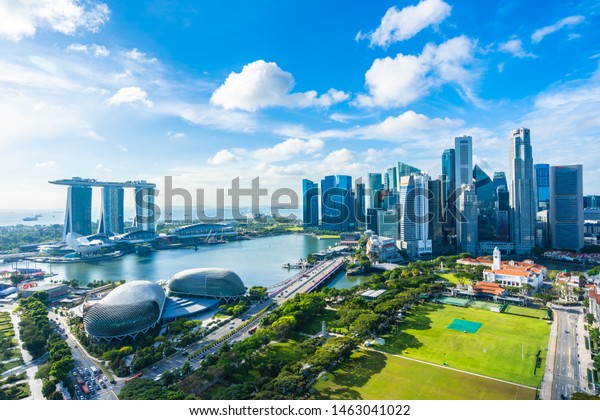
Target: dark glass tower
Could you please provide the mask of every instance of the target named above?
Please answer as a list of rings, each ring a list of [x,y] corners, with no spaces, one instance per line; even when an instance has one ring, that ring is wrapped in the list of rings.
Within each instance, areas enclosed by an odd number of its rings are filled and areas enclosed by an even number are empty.
[[[319,193],[318,184],[306,179],[302,179],[303,205],[303,226],[306,228],[316,228],[319,224],[319,210],[318,205]]]

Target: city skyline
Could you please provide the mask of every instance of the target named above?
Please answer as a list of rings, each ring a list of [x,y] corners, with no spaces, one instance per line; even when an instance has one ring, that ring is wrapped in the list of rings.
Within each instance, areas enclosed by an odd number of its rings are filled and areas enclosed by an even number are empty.
[[[349,2],[318,5],[313,1],[291,6],[246,4],[193,6],[155,1],[141,7],[113,2],[67,0],[52,10],[44,0],[37,7],[17,2],[14,8],[0,8],[0,47],[4,53],[0,63],[0,105],[4,122],[0,150],[5,157],[4,170],[12,175],[0,188],[11,199],[0,202],[0,209],[64,208],[64,197],[46,181],[74,176],[104,179],[147,179],[163,191],[162,178],[172,174],[176,186],[189,189],[206,188],[206,200],[214,200],[211,189],[228,187],[229,180],[239,175],[242,186],[259,175],[268,189],[291,187],[301,194],[301,178],[320,179],[333,171],[359,178],[400,161],[437,176],[442,173],[439,156],[454,144],[454,138],[467,134],[473,138],[473,163],[489,174],[507,170],[510,130],[522,126],[531,129],[535,162],[554,166],[583,164],[583,194],[597,194],[598,152],[600,94],[599,47],[593,42],[600,37],[598,6],[593,2],[563,2],[537,7],[536,2],[503,5],[434,0],[397,2],[383,5]]]

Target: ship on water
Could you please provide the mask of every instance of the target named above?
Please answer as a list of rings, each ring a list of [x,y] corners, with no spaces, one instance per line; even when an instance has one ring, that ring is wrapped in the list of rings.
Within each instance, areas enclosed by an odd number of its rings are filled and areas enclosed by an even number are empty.
[[[23,218],[22,220],[25,221],[36,221],[38,220],[38,216],[37,215],[35,216],[28,216]]]

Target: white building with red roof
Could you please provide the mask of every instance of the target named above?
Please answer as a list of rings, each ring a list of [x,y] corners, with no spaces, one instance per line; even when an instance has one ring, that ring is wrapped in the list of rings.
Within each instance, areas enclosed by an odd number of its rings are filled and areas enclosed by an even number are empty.
[[[544,279],[547,275],[547,268],[538,264],[531,260],[525,260],[521,262],[515,261],[502,262],[499,249],[495,248],[493,255],[493,262],[491,268],[484,270],[483,277],[486,282],[496,282],[502,286],[521,287],[525,285],[529,285],[536,289],[542,284]]]

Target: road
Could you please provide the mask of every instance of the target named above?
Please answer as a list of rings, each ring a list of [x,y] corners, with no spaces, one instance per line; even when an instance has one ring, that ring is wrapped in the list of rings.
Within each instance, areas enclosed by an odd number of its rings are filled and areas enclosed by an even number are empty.
[[[556,346],[552,392],[552,399],[569,399],[573,392],[578,392],[582,391],[579,380],[580,378],[579,349],[577,327],[577,323],[582,321],[580,319],[581,312],[580,308],[573,308],[554,306],[558,331]]]
[[[259,323],[264,317],[284,302],[299,293],[304,293],[315,288],[316,285],[337,270],[341,264],[343,258],[338,258],[331,260],[325,261],[308,270],[302,276],[294,276],[278,290],[276,294],[272,294],[273,298],[252,306],[249,310],[238,318],[234,318],[231,322],[211,333],[200,341],[168,357],[141,371],[143,377],[149,377],[154,379],[168,370],[179,368],[188,360],[188,355],[196,351],[220,340],[241,324],[254,317],[261,311],[273,303],[275,304],[272,308],[252,320],[252,322],[229,337],[228,342],[240,341],[248,337],[248,330]],[[198,368],[207,354],[218,352],[219,346],[215,346],[190,360],[191,368]]]
[[[75,368],[88,369],[92,366],[98,367],[98,363],[93,359],[84,351],[75,338],[70,332],[66,323],[66,319],[50,312],[48,317],[56,323],[52,324],[55,326],[57,332],[61,334],[64,339],[71,349],[75,363]],[[100,390],[95,390],[95,394],[90,396],[89,399],[108,400],[116,400],[119,391],[123,384],[111,384],[107,382],[107,389],[101,387]],[[84,377],[84,380],[88,380],[93,381],[92,386],[96,383],[100,384],[92,378],[88,377]],[[77,399],[77,396],[70,396],[74,399]],[[79,385],[74,385],[77,390]]]

